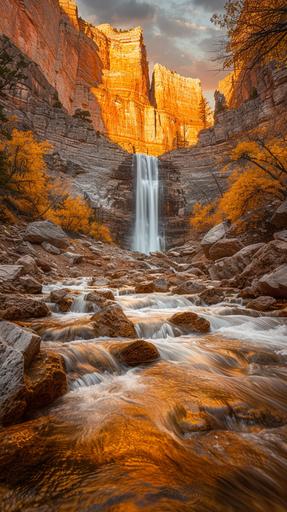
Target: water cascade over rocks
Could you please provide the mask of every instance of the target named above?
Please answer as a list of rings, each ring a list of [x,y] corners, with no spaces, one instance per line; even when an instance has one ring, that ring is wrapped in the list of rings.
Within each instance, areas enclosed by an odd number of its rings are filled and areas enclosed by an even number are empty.
[[[161,250],[161,241],[159,233],[159,190],[158,167],[158,159],[152,156],[148,156],[144,154],[136,154],[134,157],[134,166],[136,170],[136,216],[133,246],[133,250],[147,254]]]

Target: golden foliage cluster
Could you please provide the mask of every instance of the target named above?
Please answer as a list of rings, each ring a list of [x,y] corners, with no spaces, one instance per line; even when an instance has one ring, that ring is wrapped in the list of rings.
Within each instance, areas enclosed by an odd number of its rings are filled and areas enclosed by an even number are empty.
[[[9,221],[15,221],[15,214],[19,213],[31,219],[48,219],[62,226],[66,231],[83,233],[108,242],[112,241],[108,228],[95,220],[93,210],[83,198],[69,195],[62,192],[60,183],[50,178],[46,171],[45,156],[53,149],[47,141],[38,142],[31,131],[22,131],[14,128],[8,138],[1,137],[0,146],[0,177],[1,213],[2,217]]]
[[[194,206],[190,222],[195,231],[203,232],[222,220],[227,220],[236,225],[242,230],[246,228],[246,217],[252,222],[259,219],[263,215],[266,204],[276,199],[283,200],[287,197],[287,149],[285,141],[276,139],[266,142],[259,137],[254,140],[241,142],[234,148],[231,154],[232,170],[229,177],[229,186],[227,190],[220,198],[203,205],[198,203]],[[230,165],[222,171],[224,172],[230,170]]]

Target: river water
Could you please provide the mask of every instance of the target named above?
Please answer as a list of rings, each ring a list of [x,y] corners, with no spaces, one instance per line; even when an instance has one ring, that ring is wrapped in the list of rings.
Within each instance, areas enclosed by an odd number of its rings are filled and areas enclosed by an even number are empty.
[[[72,312],[64,314],[54,312],[51,318],[37,324],[46,345],[64,356],[69,380],[69,392],[50,407],[37,413],[35,421],[41,422],[33,445],[24,450],[22,460],[15,461],[5,484],[1,489],[3,511],[101,511],[122,512],[145,511],[165,512],[250,511],[287,511],[287,369],[287,328],[285,319],[270,318],[245,310],[237,299],[231,297],[229,302],[207,307],[199,305],[195,295],[192,302],[185,297],[167,294],[152,294],[142,295],[117,293],[117,300],[136,327],[138,336],[153,341],[160,353],[160,359],[155,363],[130,369],[116,362],[109,349],[116,340],[102,339],[89,339],[89,319],[92,313],[87,311],[84,295],[92,288],[86,279],[68,285],[77,296]],[[176,312],[188,310],[199,313],[211,322],[211,333],[207,335],[184,334],[167,321]]]

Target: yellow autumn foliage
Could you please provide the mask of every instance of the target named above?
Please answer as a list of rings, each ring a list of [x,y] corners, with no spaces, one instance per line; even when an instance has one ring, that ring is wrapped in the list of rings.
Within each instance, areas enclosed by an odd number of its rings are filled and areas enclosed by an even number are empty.
[[[218,209],[217,201],[213,201],[215,202],[210,202],[203,205],[198,202],[194,205],[192,212],[192,217],[191,215],[190,223],[194,230],[200,233],[208,230],[216,224],[222,221],[221,213]]]
[[[108,228],[94,220],[93,210],[83,198],[71,196],[62,192],[61,187],[56,181],[51,179],[46,172],[45,156],[53,147],[46,141],[38,142],[31,131],[21,131],[17,129],[12,129],[10,138],[0,140],[0,193],[3,198],[0,211],[2,218],[8,221],[15,218],[12,210],[33,219],[43,218],[48,219],[60,225],[67,231],[83,233],[104,241],[111,242],[111,236]]]

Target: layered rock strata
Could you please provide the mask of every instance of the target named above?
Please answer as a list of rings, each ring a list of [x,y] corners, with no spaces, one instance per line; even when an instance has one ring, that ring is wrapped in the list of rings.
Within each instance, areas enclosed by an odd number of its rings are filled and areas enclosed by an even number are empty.
[[[108,25],[93,26],[78,17],[76,2],[71,0],[3,0],[1,5],[0,32],[8,36],[17,47],[39,65],[45,77],[54,88],[65,108],[72,114],[77,109],[89,111],[95,129],[100,131],[119,144],[129,152],[143,152],[156,155],[175,148],[189,145],[196,142],[198,133],[204,126],[201,113],[202,105],[202,91],[200,81],[183,77],[159,65],[155,66],[151,87],[149,80],[149,70],[142,30],[140,27],[129,30],[117,30]]]
[[[48,82],[37,65],[29,61],[26,70],[26,78],[1,101],[8,113],[18,117],[18,125],[20,129],[31,129],[35,136],[49,141],[53,146],[51,154],[47,158],[48,170],[51,176],[66,190],[73,194],[81,194],[88,198],[96,213],[98,220],[109,226],[114,240],[127,247],[131,247],[135,218],[135,172],[133,166],[133,156],[93,129],[89,122],[71,116],[60,106],[55,101],[55,90]],[[179,173],[161,173],[161,189],[162,193],[161,210],[162,231],[167,233],[168,239],[172,240],[173,225],[177,226],[175,234],[186,228],[180,226],[183,221],[183,214],[185,203],[183,191],[180,184]],[[22,55],[15,46],[13,52],[15,59]]]

